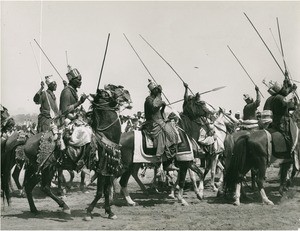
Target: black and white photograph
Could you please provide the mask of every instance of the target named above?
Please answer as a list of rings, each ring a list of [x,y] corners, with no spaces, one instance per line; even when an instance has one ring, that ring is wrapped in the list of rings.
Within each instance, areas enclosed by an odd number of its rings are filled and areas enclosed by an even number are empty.
[[[44,0],[18,1],[2,0],[1,5],[1,74],[0,80],[1,138],[1,230],[300,230],[300,101],[299,97],[300,75],[300,1],[70,1],[48,1]]]

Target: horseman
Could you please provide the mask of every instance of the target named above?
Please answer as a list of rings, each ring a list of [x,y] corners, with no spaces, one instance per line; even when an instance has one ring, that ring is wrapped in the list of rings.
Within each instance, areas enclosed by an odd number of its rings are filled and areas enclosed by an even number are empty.
[[[77,89],[81,86],[82,82],[82,78],[80,73],[79,72],[76,68],[72,69],[68,64],[68,73],[66,74],[68,79],[69,83],[62,91],[60,97],[60,111],[64,119],[68,118],[68,119],[72,121],[76,118],[76,109],[82,104],[83,104],[88,96],[84,94],[79,98],[77,93]]]
[[[154,147],[157,147],[156,155],[159,160],[163,154],[166,153],[166,156],[169,158],[175,155],[178,141],[178,137],[176,132],[173,126],[165,118],[164,112],[166,104],[162,99],[162,87],[153,82],[150,79],[149,82],[148,87],[150,91],[150,95],[145,99],[144,108],[145,118],[146,120],[143,126],[145,133],[149,135],[153,140]]]
[[[292,84],[288,77],[288,73],[285,73],[285,79],[282,85],[276,82],[270,82],[270,86],[268,91],[271,95],[267,100],[264,106],[264,110],[271,110],[273,115],[273,120],[269,127],[270,128],[281,133],[284,137],[286,141],[287,145],[290,151],[292,145],[292,139],[290,131],[290,122],[291,116],[290,111],[294,110],[296,105],[298,104],[296,97],[291,98],[293,99],[288,99],[288,96],[298,88],[295,84]]]
[[[54,93],[55,90],[56,92],[57,85],[55,81],[50,77],[52,76],[45,76],[45,81],[48,87],[47,91],[43,91],[44,87],[44,82],[41,82],[41,87],[34,97],[33,100],[36,104],[41,105],[40,108],[40,113],[38,117],[38,121],[37,132],[45,132],[50,130],[50,127],[52,119],[51,117],[55,117],[58,116],[59,110],[58,112],[58,107],[56,101],[56,97]]]
[[[256,100],[254,101],[252,97],[247,94],[244,94],[244,99],[246,103],[243,110],[243,120],[254,120],[258,119],[256,117],[257,108],[259,107],[261,100],[260,93],[259,95],[259,90],[258,86],[255,85],[256,96]]]

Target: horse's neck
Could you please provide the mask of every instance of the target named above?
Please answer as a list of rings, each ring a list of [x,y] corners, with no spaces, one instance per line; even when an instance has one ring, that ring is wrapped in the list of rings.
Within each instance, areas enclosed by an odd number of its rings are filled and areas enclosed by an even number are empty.
[[[99,110],[97,111],[94,119],[97,120],[93,122],[94,127],[92,128],[97,132],[101,131],[100,132],[104,134],[107,138],[114,142],[118,143],[120,138],[121,130],[121,126],[119,118],[117,112],[113,110]]]

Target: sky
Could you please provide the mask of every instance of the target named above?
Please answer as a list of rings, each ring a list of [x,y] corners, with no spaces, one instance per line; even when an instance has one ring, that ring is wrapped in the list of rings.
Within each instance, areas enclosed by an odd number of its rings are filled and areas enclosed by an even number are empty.
[[[202,95],[202,99],[215,107],[222,107],[234,112],[242,110],[245,104],[242,94],[249,94],[255,98],[255,86],[226,46],[230,46],[254,82],[260,89],[264,97],[259,108],[261,111],[268,95],[266,86],[262,83],[263,79],[282,82],[284,77],[280,69],[244,14],[246,13],[264,40],[282,69],[284,69],[282,56],[279,49],[280,45],[277,27],[276,18],[279,22],[285,61],[293,79],[300,82],[300,70],[299,66],[300,54],[300,1],[121,1],[1,1],[1,104],[8,108],[11,114],[39,112],[39,106],[33,102],[33,97],[40,87],[41,76],[52,75],[58,84],[56,95],[58,103],[63,84],[60,76],[66,80],[67,62],[81,73],[84,82],[77,93],[95,93],[104,56],[108,33],[110,38],[100,83],[100,89],[106,84],[123,85],[131,94],[133,110],[124,110],[122,114],[132,114],[143,110],[144,99],[149,95],[148,79],[154,78],[162,87],[167,101],[172,102],[183,99],[184,89],[182,80],[186,82],[194,93],[207,91],[218,87],[227,86],[223,89]],[[147,68],[147,71],[123,35],[126,35]],[[167,63],[142,40],[140,34],[146,39],[167,62]],[[55,70],[33,40],[39,43],[59,74]],[[182,111],[182,102],[171,105],[174,110]],[[84,105],[87,110],[89,106],[88,100]],[[180,77],[175,74],[174,69]]]

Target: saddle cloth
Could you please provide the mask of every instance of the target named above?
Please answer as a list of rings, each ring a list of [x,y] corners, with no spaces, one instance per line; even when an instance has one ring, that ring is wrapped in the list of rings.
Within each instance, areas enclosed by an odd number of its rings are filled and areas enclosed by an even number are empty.
[[[141,131],[137,130],[134,130],[134,149],[133,162],[136,163],[154,163],[159,162],[159,161],[155,155],[154,149],[153,147],[152,154],[153,155],[146,154],[143,148],[143,137]],[[184,148],[187,150],[181,151],[179,144],[178,151],[175,156],[178,161],[189,161],[194,159],[194,156],[190,140],[186,136],[188,147],[189,148]],[[162,161],[166,161],[166,157],[164,154],[162,157]]]
[[[71,141],[70,139],[69,144],[76,147],[80,147],[91,142],[91,138],[93,133],[91,127],[87,126],[74,126],[73,131],[71,137]]]

